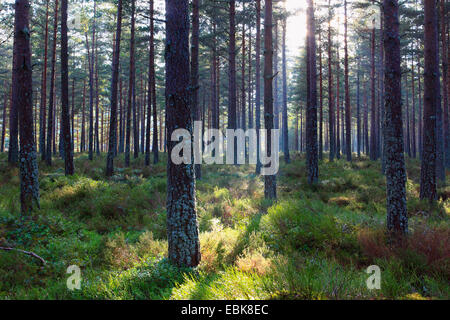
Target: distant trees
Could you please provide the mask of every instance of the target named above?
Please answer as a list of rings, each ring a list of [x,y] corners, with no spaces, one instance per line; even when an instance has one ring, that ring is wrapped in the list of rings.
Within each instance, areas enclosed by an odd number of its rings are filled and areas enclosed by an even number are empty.
[[[171,140],[173,131],[178,128],[184,128],[192,134],[192,114],[190,98],[189,35],[189,21],[188,0],[166,0],[166,83],[167,115],[166,122],[168,139],[167,143],[169,155],[177,142]],[[169,258],[175,265],[192,267],[198,265],[200,261],[200,253],[198,231],[196,215],[195,182],[194,165],[181,163],[177,165],[172,162],[169,156],[167,170],[167,228],[169,251]]]
[[[30,214],[33,209],[39,207],[39,189],[37,159],[37,154],[34,139],[33,117],[32,110],[32,70],[29,21],[29,13],[30,5],[28,0],[15,0],[15,7],[14,37],[13,64],[13,93],[19,117],[20,143],[20,194],[21,210],[22,214]]]
[[[404,156],[403,141],[402,107],[401,98],[401,82],[399,20],[398,14],[399,10],[398,0],[384,0],[384,14],[385,24],[384,35],[385,67],[385,118],[384,143],[384,148],[386,152],[386,178],[387,200],[387,229],[396,234],[405,234],[408,230],[408,223],[406,201],[406,173]]]

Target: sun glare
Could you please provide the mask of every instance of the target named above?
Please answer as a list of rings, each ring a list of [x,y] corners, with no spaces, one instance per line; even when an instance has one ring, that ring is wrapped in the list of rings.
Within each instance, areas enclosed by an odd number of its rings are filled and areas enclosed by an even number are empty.
[[[286,0],[286,8],[291,15],[288,19],[287,30],[287,46],[289,53],[289,55],[294,56],[298,55],[299,48],[304,46],[306,34],[306,11],[305,13],[306,6],[306,2],[301,0]]]

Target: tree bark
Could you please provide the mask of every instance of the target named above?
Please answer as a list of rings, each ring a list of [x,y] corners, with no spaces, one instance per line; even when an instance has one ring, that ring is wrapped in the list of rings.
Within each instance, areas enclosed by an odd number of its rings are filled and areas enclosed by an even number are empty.
[[[46,18],[45,22],[44,45],[44,60],[42,81],[41,90],[40,112],[39,143],[39,147],[42,160],[45,160],[46,154],[45,138],[46,136],[46,127],[45,123],[46,119],[46,107],[47,99],[46,101],[47,89],[47,75],[48,53],[48,34],[49,12],[49,0],[46,0]]]
[[[336,150],[335,141],[335,127],[333,95],[333,88],[332,65],[332,56],[331,45],[332,47],[331,38],[331,0],[330,0],[328,5],[329,9],[328,26],[328,93],[329,115],[329,141],[330,145],[329,156],[329,160],[332,161],[334,160]]]
[[[398,0],[384,0],[384,11],[385,27],[384,31],[385,71],[385,118],[384,145],[386,152],[386,176],[387,198],[387,230],[398,235],[408,232],[408,223],[406,201],[406,174],[403,145],[403,132],[401,98],[401,67],[399,27]]]
[[[169,258],[172,263],[181,266],[193,267],[198,265],[200,261],[200,248],[196,215],[195,186],[195,179],[194,168],[192,164],[185,164],[175,165],[171,160],[170,154],[176,143],[171,138],[173,131],[178,128],[183,128],[192,133],[191,107],[189,100],[190,71],[189,66],[189,25],[188,0],[166,0],[166,88],[167,110],[166,122],[168,139],[167,143],[169,152],[167,172],[168,185],[167,190],[167,228],[169,248]]]
[[[272,130],[274,127],[274,117],[273,80],[274,77],[273,72],[273,51],[272,28],[272,0],[265,0],[265,23],[264,21],[265,29],[264,42],[265,46],[264,55],[264,111],[265,129],[267,130],[266,139],[267,139],[266,146],[266,154],[270,156],[275,148],[272,145]],[[276,175],[264,175],[265,194],[265,198],[273,200],[277,198],[276,187]]]
[[[351,135],[351,130],[352,126],[351,121],[352,117],[351,116],[350,95],[349,90],[349,68],[348,45],[348,29],[347,6],[347,0],[345,0],[345,59],[344,65],[345,69],[345,120],[346,134],[345,138],[346,138],[345,143],[346,147],[345,148],[347,159],[347,161],[352,161]]]
[[[375,39],[376,35],[375,30],[375,20],[373,20],[373,26],[371,34],[371,118],[370,141],[370,160],[374,161],[378,159],[377,152],[376,126],[377,125],[376,118],[376,103],[375,98],[376,100],[375,83]]]
[[[192,117],[194,121],[201,121],[201,116],[199,104],[199,31],[199,0],[193,0],[192,5],[192,26],[191,49],[191,93],[191,105]],[[195,175],[196,179],[201,179],[202,175],[201,168],[201,164],[195,164]],[[201,137],[196,137],[197,141],[203,141],[203,136]],[[201,144],[199,144],[199,148],[201,148]],[[195,147],[194,148],[194,152],[196,152]],[[201,149],[197,150],[201,152]]]
[[[131,27],[130,50],[130,68],[129,79],[127,107],[126,122],[126,131],[125,154],[125,166],[128,167],[130,166],[130,158],[131,126],[131,112],[133,107],[132,104],[134,95],[135,75],[134,76],[135,70],[134,52],[135,48],[135,0],[132,0],[131,7],[132,7],[131,22]]]
[[[54,120],[54,116],[55,80],[56,56],[57,31],[58,27],[58,0],[55,0],[54,16],[53,37],[52,51],[51,70],[50,88],[49,97],[48,120],[47,134],[46,157],[46,162],[48,166],[52,166],[52,147],[54,140],[54,126],[55,128]]]
[[[106,167],[106,176],[112,176],[114,172],[114,159],[116,147],[117,133],[117,107],[118,85],[119,72],[120,54],[121,31],[122,27],[122,0],[118,0],[117,18],[114,54],[113,55],[112,71],[111,90],[111,104],[110,125],[109,134],[108,151]]]
[[[307,86],[308,100],[306,116],[306,153],[308,176],[308,184],[316,184],[318,180],[319,171],[318,164],[317,125],[317,88],[316,53],[315,28],[314,5],[313,0],[308,0],[307,19]]]
[[[437,196],[436,184],[437,168],[437,117],[439,89],[440,84],[439,77],[438,60],[437,17],[435,4],[435,0],[424,0],[424,10],[425,14],[424,27],[425,36],[424,41],[425,71],[424,69],[424,105],[423,126],[423,151],[421,169],[420,192],[420,198],[432,201],[436,200]]]
[[[236,76],[236,42],[235,35],[236,31],[235,20],[235,0],[229,0],[229,53],[229,90],[228,123],[228,129],[237,129],[237,117]],[[233,163],[237,165],[237,140],[238,139],[234,138],[234,159]]]
[[[259,130],[261,129],[261,57],[261,0],[256,0],[256,39],[255,50],[256,58],[255,83],[255,123],[257,135],[257,155],[256,174],[261,174],[260,149],[260,134]]]
[[[73,153],[72,148],[72,141],[70,129],[69,95],[69,83],[68,60],[68,39],[67,32],[68,0],[62,0],[61,5],[61,123],[63,138],[65,169],[65,175],[74,175]]]
[[[32,112],[32,74],[31,51],[29,21],[29,11],[30,5],[28,0],[15,0],[14,46],[13,82],[13,94],[15,98],[19,119],[20,141],[20,191],[21,211],[22,215],[29,215],[34,209],[39,207],[39,186],[38,177],[37,154],[34,139],[33,121]]]
[[[284,159],[286,163],[290,163],[289,145],[288,132],[288,103],[287,80],[287,72],[286,49],[286,26],[287,22],[285,16],[282,21],[282,62],[283,84],[283,110],[282,119],[283,123],[282,127],[283,137],[283,143]],[[315,119],[316,131],[317,131],[317,106],[315,102],[313,102],[315,107],[316,121]],[[315,69],[315,38],[314,41],[314,67]],[[317,80],[315,75],[314,81]],[[317,149],[317,141],[315,145]],[[313,34],[314,38],[315,36],[314,32]],[[317,138],[317,132],[315,137]],[[315,30],[312,31],[315,32]]]

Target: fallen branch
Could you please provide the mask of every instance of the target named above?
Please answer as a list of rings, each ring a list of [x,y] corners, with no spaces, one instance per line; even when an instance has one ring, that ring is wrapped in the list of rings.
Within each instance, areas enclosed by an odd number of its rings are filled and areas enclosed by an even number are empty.
[[[14,251],[22,253],[33,257],[40,260],[44,266],[46,263],[46,261],[41,257],[33,252],[29,251],[27,251],[15,248],[7,247],[0,247],[0,250],[9,251]]]

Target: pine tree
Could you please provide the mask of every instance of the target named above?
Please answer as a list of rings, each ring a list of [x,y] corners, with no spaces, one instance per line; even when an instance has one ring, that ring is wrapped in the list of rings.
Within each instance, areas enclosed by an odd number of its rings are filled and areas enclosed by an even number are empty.
[[[30,214],[32,210],[39,207],[39,189],[37,159],[37,154],[34,139],[32,108],[32,74],[31,51],[29,21],[29,13],[30,5],[28,0],[15,0],[15,8],[13,64],[13,97],[14,95],[19,117],[20,143],[20,192],[21,212],[24,216]]]
[[[190,164],[175,165],[171,160],[170,154],[176,142],[171,140],[172,132],[178,128],[183,128],[192,133],[191,106],[189,102],[190,91],[189,48],[189,25],[188,0],[166,0],[166,97],[167,101],[166,122],[168,139],[167,143],[169,152],[167,171],[167,229],[169,249],[169,258],[175,265],[193,267],[198,265],[200,261],[200,253],[197,222],[196,217],[195,182],[194,166]]]
[[[122,0],[118,0],[117,18],[116,27],[115,45],[114,50],[112,67],[111,94],[111,106],[109,140],[107,160],[106,169],[106,176],[112,176],[114,172],[114,159],[116,146],[115,146],[117,138],[117,107],[118,85],[119,72],[120,54],[120,49],[122,22]]]
[[[384,17],[385,21],[384,38],[385,64],[385,118],[384,147],[386,151],[386,176],[387,198],[387,229],[396,234],[402,234],[408,232],[408,223],[406,201],[406,174],[403,145],[403,127],[402,120],[401,87],[400,48],[399,25],[399,9],[398,0],[384,0]]]

